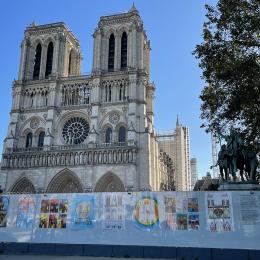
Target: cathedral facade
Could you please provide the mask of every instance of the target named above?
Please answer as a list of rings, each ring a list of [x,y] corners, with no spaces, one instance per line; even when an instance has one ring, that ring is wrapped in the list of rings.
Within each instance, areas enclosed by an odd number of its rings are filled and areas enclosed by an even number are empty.
[[[38,26],[34,23],[27,27],[21,47],[21,56],[18,80],[13,82],[12,95],[12,106],[7,136],[4,143],[1,171],[2,185],[7,192],[48,192],[52,193],[67,192],[87,192],[160,190],[173,172],[167,160],[162,158],[154,130],[153,107],[155,86],[151,83],[149,67],[150,43],[147,37],[138,11],[133,7],[125,13],[101,17],[93,36],[94,42],[92,71],[90,75],[81,75],[81,67],[82,55],[80,49],[80,43],[64,23],[55,23]]]

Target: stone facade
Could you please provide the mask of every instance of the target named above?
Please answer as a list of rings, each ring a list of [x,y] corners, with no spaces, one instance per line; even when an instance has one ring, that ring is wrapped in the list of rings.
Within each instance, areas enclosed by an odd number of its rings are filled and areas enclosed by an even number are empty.
[[[150,43],[146,35],[139,13],[134,6],[126,13],[101,17],[93,36],[94,42],[92,74],[88,75],[80,75],[82,58],[79,42],[64,23],[47,24],[38,26],[34,23],[26,28],[24,39],[21,46],[21,59],[18,80],[13,82],[13,100],[7,136],[4,143],[1,171],[1,182],[5,182],[5,190],[9,192],[62,192],[148,190],[159,190],[169,167],[167,167],[167,160],[161,160],[161,156],[154,132],[153,104],[155,87],[150,81],[149,61]]]

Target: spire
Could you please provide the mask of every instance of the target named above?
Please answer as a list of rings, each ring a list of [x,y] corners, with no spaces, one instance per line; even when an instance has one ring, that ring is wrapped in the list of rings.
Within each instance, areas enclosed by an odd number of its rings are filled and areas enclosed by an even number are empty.
[[[34,19],[30,25],[30,27],[35,27],[37,25]]]
[[[176,126],[177,126],[181,125],[179,123],[179,118],[177,113]]]
[[[138,11],[135,6],[134,1],[131,8],[129,11],[130,12],[138,12]]]

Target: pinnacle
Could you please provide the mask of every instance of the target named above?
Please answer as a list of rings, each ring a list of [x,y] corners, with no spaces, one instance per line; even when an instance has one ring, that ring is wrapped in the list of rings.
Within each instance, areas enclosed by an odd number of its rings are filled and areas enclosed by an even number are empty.
[[[137,12],[138,12],[138,11],[135,6],[134,1],[131,8],[129,11],[130,12],[135,12],[133,11]]]

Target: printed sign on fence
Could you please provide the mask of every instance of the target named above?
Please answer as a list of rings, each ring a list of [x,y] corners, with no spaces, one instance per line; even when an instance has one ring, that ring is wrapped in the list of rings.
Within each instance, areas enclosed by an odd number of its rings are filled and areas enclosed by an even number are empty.
[[[0,196],[0,227],[6,227],[7,223],[7,213],[9,205],[9,197],[7,196]]]
[[[92,195],[77,195],[74,199],[72,203],[71,210],[71,228],[74,229],[82,229],[90,227],[93,227],[94,215],[95,217],[94,208],[94,196]]]
[[[199,211],[198,198],[192,198],[194,197],[189,198],[184,194],[176,194],[175,196],[171,196],[165,195],[164,198],[165,211],[166,223],[166,227],[171,230],[198,230],[200,225],[199,220]]]
[[[109,229],[120,230],[125,229],[125,206],[123,200],[123,194],[117,193],[106,193],[108,194],[103,194],[103,220],[102,225],[103,223],[103,229]]]
[[[231,198],[230,193],[224,192],[215,192],[213,193],[208,193],[206,197],[207,225],[207,227],[208,231],[213,232],[227,232],[234,231],[233,219],[232,208],[232,202]]]
[[[24,196],[20,198],[19,197],[17,213],[16,226],[19,228],[23,228],[28,229],[33,227],[33,225],[35,214],[35,198],[30,195],[26,196]]]
[[[56,197],[54,197],[50,199],[43,199],[41,202],[41,210],[40,217],[39,228],[66,228],[67,221],[68,201],[67,199],[59,199]]]

